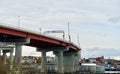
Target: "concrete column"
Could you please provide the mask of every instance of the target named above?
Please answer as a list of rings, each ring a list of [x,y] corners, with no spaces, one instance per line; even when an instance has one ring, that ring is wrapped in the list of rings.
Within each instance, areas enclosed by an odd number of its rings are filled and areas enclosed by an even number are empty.
[[[41,60],[41,73],[44,74],[46,73],[46,52],[47,51],[43,50],[41,52],[42,57]]]
[[[72,73],[76,72],[75,71],[74,64],[75,66],[75,59],[74,54],[70,54],[73,56],[71,56],[72,62]]]
[[[72,52],[64,52],[64,56],[63,54],[64,60],[63,58],[64,66],[64,73],[67,73],[74,74],[74,56]]]
[[[3,63],[6,64],[6,53],[7,52],[3,51]]]
[[[74,55],[74,72],[80,71],[79,70],[79,56],[78,52],[75,52],[71,55]]]
[[[30,38],[21,38],[17,39],[13,39],[9,41],[14,42],[15,42],[16,46],[15,44],[15,62],[17,66],[18,72],[21,70],[21,60],[22,56],[21,58],[22,54],[22,45],[30,43]]]
[[[46,51],[54,51],[54,55],[55,53],[57,60],[56,58],[57,69],[56,67],[57,71],[57,74],[63,74],[64,73],[63,66],[63,51],[66,51],[68,49],[65,47],[45,47],[41,48],[37,48],[37,51],[42,51],[44,50],[44,52],[43,52],[42,52],[42,56],[44,56],[46,54],[44,53]],[[44,66],[45,67],[44,64],[45,63],[46,62],[42,61],[43,63],[43,65],[41,62],[42,65],[40,66],[43,66],[42,70],[40,71],[43,72],[45,71]],[[45,57],[41,57],[43,58],[42,59],[43,61]]]
[[[55,54],[55,70],[58,71],[58,54]]]
[[[21,69],[21,60],[22,56],[21,58],[22,54],[22,45],[20,44],[16,44],[15,47],[16,47],[15,50],[15,62],[17,66],[18,71],[22,70]]]
[[[13,67],[13,50],[14,49],[10,50],[10,68],[12,71]]]
[[[1,55],[1,49],[0,51],[0,57]]]
[[[58,51],[58,69],[57,67],[58,71],[58,74],[63,74],[64,73],[63,70],[63,51],[61,50],[62,51]]]

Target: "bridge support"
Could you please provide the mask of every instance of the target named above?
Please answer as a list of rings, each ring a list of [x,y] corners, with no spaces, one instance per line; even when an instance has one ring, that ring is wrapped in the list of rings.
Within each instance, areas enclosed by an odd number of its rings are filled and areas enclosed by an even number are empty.
[[[41,72],[42,74],[46,74],[46,51],[44,50],[41,51],[42,56],[41,65]]]
[[[65,73],[73,73],[74,71],[74,55],[72,53],[64,52],[64,69]]]
[[[6,64],[6,62],[7,54],[6,56],[7,51],[3,50],[3,63]]]
[[[10,66],[11,71],[13,68],[13,48],[15,47],[0,47],[0,51],[2,50],[3,54],[2,58],[3,57],[1,60],[3,60],[3,63],[6,64],[6,61],[7,57],[6,53],[10,52],[10,60],[9,58]],[[0,53],[1,53],[2,52],[0,52]]]
[[[10,68],[12,71],[13,67],[13,47],[10,51]]]
[[[16,44],[15,47],[15,62],[17,66],[17,70],[20,71],[21,69],[21,62],[22,50],[22,45],[20,44]]]
[[[40,51],[42,53],[42,57],[41,68],[42,66],[41,70],[42,74],[46,74],[46,52],[49,51],[54,51],[54,55],[55,54],[57,59],[55,60],[57,61],[56,64],[57,70],[57,74],[64,74],[63,65],[63,53],[66,49],[66,47],[44,47],[42,48],[37,48],[37,51]]]
[[[56,62],[56,64],[57,74],[64,74],[63,63],[63,52],[66,50],[57,50],[59,51],[54,51]]]
[[[70,52],[64,52],[64,69],[65,73],[69,73],[72,74],[70,73],[75,74],[75,71],[76,73],[79,69],[79,57],[78,52],[72,51],[73,52],[68,51]]]
[[[63,65],[63,50],[58,50],[60,51],[54,51],[56,62],[56,64],[57,74],[64,74]]]
[[[28,38],[22,38],[18,39],[14,39],[10,41],[15,42],[15,62],[17,66],[17,69],[20,73],[21,67],[21,60],[22,56],[21,58],[22,54],[22,45],[30,43],[30,39]]]
[[[37,48],[37,51],[40,52],[41,52],[41,73],[39,74],[47,74],[46,67],[46,52],[47,52],[46,48],[42,47],[44,48]]]
[[[1,49],[0,51],[0,57],[1,55]]]
[[[58,69],[57,67],[58,71],[57,69],[58,74],[63,74],[64,73],[63,68],[63,51],[61,50],[62,51],[58,51],[58,67],[57,65]]]

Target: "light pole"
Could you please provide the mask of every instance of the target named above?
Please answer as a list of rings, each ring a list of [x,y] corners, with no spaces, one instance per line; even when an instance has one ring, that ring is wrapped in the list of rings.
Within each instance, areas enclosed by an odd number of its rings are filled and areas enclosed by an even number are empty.
[[[18,28],[20,28],[20,16],[18,16]]]
[[[70,32],[70,28],[69,23],[68,21],[68,33],[69,41],[71,42]]]
[[[41,34],[41,28],[39,28],[40,32]]]

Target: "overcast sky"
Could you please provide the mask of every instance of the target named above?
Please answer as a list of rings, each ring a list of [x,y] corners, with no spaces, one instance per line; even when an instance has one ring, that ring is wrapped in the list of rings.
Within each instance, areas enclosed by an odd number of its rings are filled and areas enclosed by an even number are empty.
[[[0,23],[4,23],[9,24],[16,26],[18,26],[18,16],[20,16],[20,27],[29,28],[27,29],[35,30],[39,31],[39,28],[41,28],[43,32],[47,30],[64,30],[66,33],[67,34],[67,24],[69,21],[70,25],[70,32],[72,39],[73,42],[77,44],[77,33],[79,36],[80,45],[82,49],[82,57],[88,57],[87,53],[88,54],[89,52],[89,56],[99,56],[104,55],[108,57],[109,57],[108,53],[114,56],[120,56],[120,54],[117,52],[120,52],[120,0],[0,0]],[[27,50],[22,50],[27,52],[24,52],[23,55],[34,54],[35,48],[33,50],[32,49],[33,48],[24,47],[24,49],[31,49],[32,50]],[[106,54],[102,54],[104,50],[108,50],[104,52]],[[97,48],[100,50],[95,52],[96,49]],[[90,51],[94,51],[95,53],[94,54]],[[28,51],[32,51],[34,51],[32,52],[27,53],[29,52]],[[97,54],[101,53],[101,55],[99,55]],[[111,53],[114,52],[116,53]],[[67,35],[66,36],[67,39]]]

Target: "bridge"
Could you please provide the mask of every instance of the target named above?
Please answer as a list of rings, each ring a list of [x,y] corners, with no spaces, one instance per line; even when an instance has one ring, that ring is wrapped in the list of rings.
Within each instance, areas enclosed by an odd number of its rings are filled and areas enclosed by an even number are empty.
[[[79,55],[78,57],[78,51],[82,50],[76,45],[69,41],[61,39],[54,37],[49,36],[45,34],[43,34],[39,32],[28,30],[21,28],[19,28],[17,27],[4,24],[0,24],[0,42],[9,43],[14,43],[15,47],[15,62],[17,65],[18,70],[22,69],[21,68],[21,62],[22,46],[23,45],[29,46],[36,47],[38,52],[41,52],[42,56],[41,67],[41,73],[45,74],[44,73],[46,72],[46,52],[51,51],[53,51],[55,55],[56,61],[56,68],[58,73],[60,74],[64,74],[66,68],[65,65],[67,65],[67,64],[71,66],[71,69],[68,69],[72,72],[76,71],[75,70],[76,60],[79,61],[78,59]],[[2,47],[4,48],[0,48],[1,49],[5,49],[3,53],[4,55],[5,53],[6,47]],[[11,61],[13,61],[12,57],[12,53],[14,52],[10,52],[11,54]],[[29,51],[29,49],[25,50],[28,51]],[[0,53],[1,55],[1,50]]]

